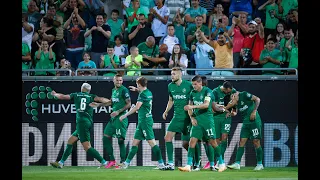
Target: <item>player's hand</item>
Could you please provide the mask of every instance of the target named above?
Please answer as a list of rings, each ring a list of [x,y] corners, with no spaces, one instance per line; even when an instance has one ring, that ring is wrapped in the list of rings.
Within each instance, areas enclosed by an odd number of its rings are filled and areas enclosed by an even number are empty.
[[[191,122],[193,126],[197,126],[197,121],[194,117],[193,119],[192,117]]]
[[[192,107],[192,105],[187,105],[185,106],[184,107],[185,112],[186,111],[194,109]]]
[[[231,114],[233,113],[227,112],[225,117],[227,118],[231,117]]]
[[[89,104],[90,107],[95,108],[99,107],[100,103],[94,102],[93,102]]]
[[[113,118],[119,115],[119,112],[117,111],[115,111],[110,114],[111,118]]]
[[[133,86],[129,86],[130,91],[137,91],[137,88]]]
[[[164,112],[162,116],[164,120],[166,120],[168,113],[166,112]]]
[[[51,95],[55,96],[56,93],[53,89],[51,92]]]
[[[126,116],[125,115],[121,115],[123,116],[120,116],[119,120],[121,121],[119,122],[122,122],[124,118],[125,120]]]
[[[256,119],[256,111],[253,111],[250,116],[250,120],[253,121]]]

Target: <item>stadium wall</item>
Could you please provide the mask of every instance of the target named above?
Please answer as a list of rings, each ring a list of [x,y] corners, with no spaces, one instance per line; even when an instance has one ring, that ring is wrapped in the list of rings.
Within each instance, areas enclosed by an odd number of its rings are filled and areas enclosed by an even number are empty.
[[[22,106],[22,162],[24,166],[33,165],[49,165],[50,162],[61,158],[68,139],[71,134],[75,129],[75,107],[71,101],[63,101],[50,99],[44,96],[47,91],[41,88],[50,87],[56,91],[67,94],[73,92],[80,91],[82,82],[72,81],[59,81],[45,82],[23,81]],[[264,158],[263,162],[266,167],[275,167],[298,166],[298,81],[244,81],[230,80],[238,91],[247,91],[261,98],[261,103],[258,110],[263,122],[263,137],[262,144],[264,152]],[[170,113],[167,121],[162,119],[162,114],[165,109],[168,99],[167,86],[170,81],[148,81],[148,87],[152,92],[154,96],[153,107],[154,130],[156,139],[162,151],[163,159],[166,160],[165,144],[164,139],[165,131],[169,123],[172,116],[172,110]],[[108,160],[107,154],[103,150],[102,138],[103,134],[103,130],[109,120],[111,107],[95,109],[94,121],[94,125],[91,138],[93,147],[97,149]],[[232,119],[232,123],[227,150],[225,156],[225,161],[230,164],[235,160],[237,143],[238,142],[241,128],[241,120],[239,115]],[[96,166],[100,163],[93,160],[93,158],[87,156],[80,143],[73,147],[73,152],[70,156],[65,165],[82,166]],[[156,158],[153,154],[147,142],[142,142],[139,147],[139,151],[130,165],[145,166],[152,166],[157,164]],[[113,86],[113,82],[103,81],[88,81],[92,86],[92,93],[105,97],[110,98]],[[180,134],[174,139],[175,155],[175,162],[176,166],[185,165],[186,162],[187,152],[181,148],[182,141]],[[247,166],[253,166],[256,164],[255,153],[252,143],[248,141],[241,164]],[[131,115],[129,118],[129,125],[125,142],[127,147],[127,154],[129,151],[137,122],[137,115]],[[119,149],[116,139],[114,139],[113,146],[115,153],[115,158],[119,163]],[[209,86],[211,89],[217,86],[224,81],[209,81]],[[132,106],[136,103],[137,93],[131,92]],[[202,162],[206,164],[207,158],[202,146]],[[135,81],[125,81],[124,86],[135,85]],[[27,100],[26,95],[30,94],[34,99]]]

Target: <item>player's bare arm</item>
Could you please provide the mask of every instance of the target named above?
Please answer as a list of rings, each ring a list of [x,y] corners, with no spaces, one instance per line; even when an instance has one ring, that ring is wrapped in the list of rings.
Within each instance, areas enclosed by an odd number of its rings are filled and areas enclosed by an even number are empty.
[[[224,107],[224,106],[219,105],[215,102],[212,102],[212,110],[215,112],[225,112],[226,110]]]
[[[118,119],[121,121],[127,117],[128,116],[134,113],[139,110],[142,105],[142,102],[139,102],[139,101],[135,104],[137,105],[128,112],[124,115],[123,115]]]
[[[231,99],[227,106],[226,105],[225,109],[229,109],[235,106],[236,105],[237,105],[239,98],[239,93],[237,90],[237,92],[231,95]]]
[[[166,120],[168,113],[171,109],[174,103],[172,99],[173,98],[169,96],[169,101],[168,99],[167,105],[165,111],[162,116],[164,120]]]
[[[130,91],[137,92],[139,92],[138,88],[133,86],[129,86]]]
[[[51,94],[53,96],[60,100],[70,100],[70,98],[71,100],[70,95],[66,95],[61,93],[57,93],[54,91],[52,91]]]
[[[256,112],[260,104],[260,100],[261,102],[260,98],[254,95],[253,94],[251,100],[255,102],[255,105],[253,110],[250,116],[250,120],[255,120],[256,118]]]
[[[187,110],[188,112],[188,114],[191,120],[191,122],[193,126],[197,126],[197,120],[193,117],[193,113],[192,109]],[[189,99],[189,105],[193,105],[193,101],[190,101]],[[185,107],[188,106],[187,104]]]
[[[124,111],[125,111],[131,107],[131,99],[126,99],[126,105],[122,108],[118,110],[111,113],[111,117],[113,117],[117,116]]]

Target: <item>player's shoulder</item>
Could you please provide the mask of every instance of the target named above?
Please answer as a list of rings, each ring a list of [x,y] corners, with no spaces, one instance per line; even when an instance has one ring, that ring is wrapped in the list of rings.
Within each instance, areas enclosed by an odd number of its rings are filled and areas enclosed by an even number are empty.
[[[172,88],[175,84],[174,82],[170,82],[168,85],[168,88]]]

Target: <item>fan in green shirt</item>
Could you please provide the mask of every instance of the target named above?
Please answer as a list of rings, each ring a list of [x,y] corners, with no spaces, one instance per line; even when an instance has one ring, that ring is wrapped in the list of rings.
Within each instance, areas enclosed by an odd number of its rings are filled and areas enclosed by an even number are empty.
[[[56,59],[56,56],[52,49],[52,48],[55,43],[52,43],[49,48],[49,46],[47,41],[42,41],[40,46],[37,41],[38,48],[39,47],[38,51],[36,51],[34,59],[36,64],[35,67],[35,69],[54,69],[54,63]],[[39,71],[35,72],[35,75],[46,76],[48,75],[55,76],[56,72],[54,71],[47,72],[43,71]]]
[[[280,64],[282,63],[282,55],[280,50],[276,49],[275,48],[275,44],[277,41],[273,38],[269,38],[267,41],[266,45],[266,49],[262,50],[261,54],[260,55],[260,63],[262,66],[262,68],[280,68]],[[283,73],[279,70],[275,70],[273,71],[267,70],[269,71],[262,71],[262,74],[265,75],[279,75]]]
[[[22,70],[29,69],[30,69],[31,56],[30,54],[31,52],[29,47],[28,44],[24,43],[22,43]]]
[[[115,76],[117,72],[117,71],[111,69],[115,69],[118,68],[120,64],[120,60],[118,56],[114,54],[114,47],[111,45],[110,44],[107,48],[107,53],[109,54],[103,55],[101,57],[100,68],[110,69],[110,71],[105,71],[104,75],[102,76]]]

